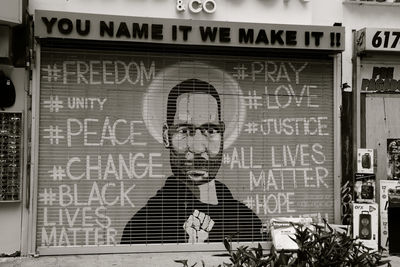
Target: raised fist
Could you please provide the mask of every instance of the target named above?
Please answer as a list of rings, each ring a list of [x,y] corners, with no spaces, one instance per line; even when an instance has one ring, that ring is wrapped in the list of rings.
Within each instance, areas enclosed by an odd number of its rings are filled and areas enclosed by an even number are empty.
[[[194,210],[193,214],[189,216],[189,217],[185,223],[184,223],[183,227],[188,235],[189,236],[188,241],[188,243],[204,243],[204,241],[208,239],[209,232],[210,232],[214,225],[214,221],[209,216],[202,212],[197,211],[199,210]]]

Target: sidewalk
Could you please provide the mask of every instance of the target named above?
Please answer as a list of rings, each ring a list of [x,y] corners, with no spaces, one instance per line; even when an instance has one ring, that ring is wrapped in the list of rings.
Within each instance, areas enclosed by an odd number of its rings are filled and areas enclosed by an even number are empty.
[[[400,267],[400,256],[391,256],[387,258],[391,260],[391,265],[394,267]]]
[[[173,262],[174,260],[185,259],[190,259],[189,266],[197,262],[196,267],[202,267],[201,260],[204,260],[206,267],[218,266],[220,264],[224,261],[229,262],[228,258],[211,256],[216,252],[191,252],[186,254],[180,253],[150,253],[130,254],[86,255],[58,256],[46,256],[36,257],[0,258],[0,266],[3,267],[78,267],[82,266],[89,267],[106,267],[110,266],[115,267],[123,267],[127,266],[132,267],[138,266],[139,267],[153,266],[170,267],[177,267],[182,266],[182,264]],[[400,267],[400,256],[390,256],[391,263],[393,267]]]
[[[228,258],[215,257],[211,255],[220,253],[222,252],[191,252],[185,254],[181,252],[179,253],[151,253],[129,254],[112,254],[90,255],[53,256],[41,256],[36,258],[32,257],[4,258],[0,258],[0,267],[78,267],[82,266],[89,267],[106,267],[110,266],[115,267],[123,267],[127,266],[132,267],[154,267],[160,266],[165,267],[175,267],[184,266],[181,264],[173,261],[176,260],[189,259],[190,266],[197,262],[196,267],[202,267],[201,260],[205,262],[205,267],[217,266],[223,263],[223,261],[228,262]]]

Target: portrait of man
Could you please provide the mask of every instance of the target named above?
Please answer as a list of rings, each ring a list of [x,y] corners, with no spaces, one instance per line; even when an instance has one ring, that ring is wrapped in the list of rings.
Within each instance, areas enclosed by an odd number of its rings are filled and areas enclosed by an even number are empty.
[[[129,221],[125,226],[121,240],[121,244],[178,243],[190,243],[221,242],[226,236],[231,236],[233,241],[261,241],[261,221],[256,214],[242,203],[234,198],[227,186],[215,178],[221,166],[223,153],[225,124],[222,118],[220,95],[210,83],[197,79],[187,79],[177,85],[170,90],[167,101],[166,121],[161,129],[164,146],[169,152],[171,171],[173,175],[167,178],[164,185]]]

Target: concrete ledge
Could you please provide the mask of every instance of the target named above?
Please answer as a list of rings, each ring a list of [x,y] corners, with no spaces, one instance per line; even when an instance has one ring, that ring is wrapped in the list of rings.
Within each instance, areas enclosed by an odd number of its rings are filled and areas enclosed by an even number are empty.
[[[189,252],[187,253],[148,253],[126,254],[89,255],[63,256],[46,256],[36,257],[0,258],[0,267],[76,267],[80,266],[91,267],[106,267],[110,266],[114,267],[131,266],[144,266],[179,267],[183,265],[175,262],[173,260],[188,259],[189,266],[197,262],[196,266],[201,267],[201,259],[205,262],[205,267],[212,267],[229,261],[227,257],[213,256],[221,252]],[[396,256],[391,256],[387,258],[391,260],[392,266],[400,266],[400,257]]]
[[[127,254],[88,255],[66,256],[41,256],[36,258],[32,257],[6,258],[0,258],[0,266],[3,267],[76,267],[80,266],[91,267],[105,267],[111,266],[115,267],[126,266],[151,266],[174,267],[182,266],[183,265],[173,261],[178,260],[189,259],[189,265],[198,262],[197,266],[201,267],[201,261],[202,259],[207,267],[216,266],[224,262],[222,261],[229,262],[228,257],[217,257],[212,255],[221,254],[221,252],[191,252],[189,253],[151,253]]]

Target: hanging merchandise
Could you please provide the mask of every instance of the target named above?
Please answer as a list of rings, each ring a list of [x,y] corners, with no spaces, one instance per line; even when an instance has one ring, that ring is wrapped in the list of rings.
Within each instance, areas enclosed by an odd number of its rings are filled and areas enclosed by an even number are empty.
[[[399,180],[400,176],[400,139],[398,138],[392,139],[394,138],[389,138],[391,139],[387,139],[387,179],[392,180]]]
[[[14,86],[11,80],[5,75],[3,71],[0,71],[0,109],[4,111],[4,108],[10,107],[14,105],[16,97],[16,94]]]
[[[20,201],[20,187],[21,161],[20,157],[21,153],[21,134],[22,136],[21,126],[22,114],[18,113],[0,112],[0,202],[7,201]]]
[[[373,249],[374,250],[378,250],[378,206],[376,203],[370,204],[363,204],[353,203],[353,237],[359,239],[364,245]]]
[[[394,193],[400,190],[400,180],[380,180],[380,193],[379,191],[380,199],[380,236],[380,243],[381,247],[387,250],[389,249],[389,238],[388,219],[389,197]]]
[[[398,241],[398,238],[400,234],[400,229],[398,226],[400,222],[400,186],[393,189],[389,189],[388,200],[389,205],[388,206],[388,241],[389,253],[399,255],[400,253],[400,245]]]
[[[374,168],[373,163],[374,157],[374,153],[373,149],[358,149],[357,158],[357,172],[360,173],[374,173]]]
[[[375,174],[356,173],[355,176],[355,183],[354,187],[355,195],[355,202],[358,203],[375,203],[375,196],[376,178]]]

